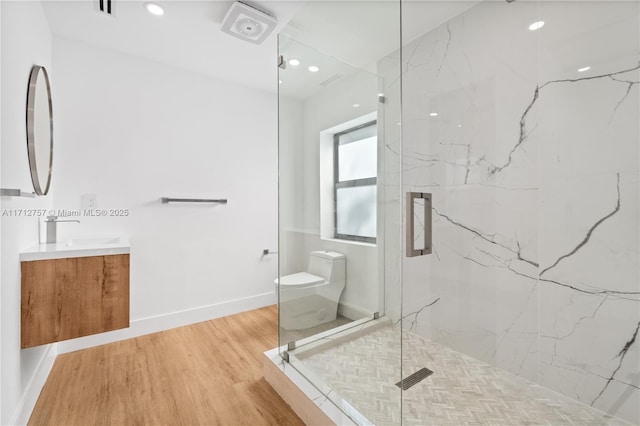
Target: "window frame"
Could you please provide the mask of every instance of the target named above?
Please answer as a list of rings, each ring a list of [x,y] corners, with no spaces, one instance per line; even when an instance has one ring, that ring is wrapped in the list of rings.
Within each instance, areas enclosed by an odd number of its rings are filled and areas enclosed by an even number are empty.
[[[333,135],[333,190],[334,212],[334,233],[333,237],[336,239],[353,241],[376,244],[377,232],[375,237],[369,237],[347,234],[340,234],[337,229],[338,225],[338,208],[337,193],[340,188],[367,186],[376,186],[376,200],[377,198],[377,182],[378,168],[376,163],[376,176],[368,178],[339,181],[339,142],[340,136],[347,134],[366,127],[376,126],[376,139],[378,138],[377,119],[375,119],[341,131]]]

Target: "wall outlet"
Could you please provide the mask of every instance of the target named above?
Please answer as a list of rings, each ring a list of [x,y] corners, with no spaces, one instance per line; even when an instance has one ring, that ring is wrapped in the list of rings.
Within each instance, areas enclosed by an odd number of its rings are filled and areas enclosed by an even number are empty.
[[[97,207],[97,198],[96,194],[83,194],[81,197],[81,208],[84,209],[96,209]]]

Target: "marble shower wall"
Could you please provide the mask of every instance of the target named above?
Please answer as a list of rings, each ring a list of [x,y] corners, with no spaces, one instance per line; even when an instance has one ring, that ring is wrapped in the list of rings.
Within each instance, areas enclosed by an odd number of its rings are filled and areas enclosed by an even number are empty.
[[[562,393],[570,397],[634,423],[640,423],[640,273],[639,267],[640,217],[639,157],[640,101],[640,4],[635,1],[581,2],[517,1],[513,3],[484,1],[403,47],[402,146],[386,145],[385,158],[402,154],[404,190],[433,193],[433,255],[402,260],[403,325],[423,336]],[[536,32],[527,28],[537,20],[546,24]],[[398,90],[398,83],[390,83],[386,90]],[[391,72],[386,81],[397,81]],[[408,1],[404,13],[411,13]]]

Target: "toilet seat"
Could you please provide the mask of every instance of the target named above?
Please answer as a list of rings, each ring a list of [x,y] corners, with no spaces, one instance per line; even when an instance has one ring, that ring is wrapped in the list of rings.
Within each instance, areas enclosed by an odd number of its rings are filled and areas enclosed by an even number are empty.
[[[298,273],[292,274],[284,276],[279,279],[274,280],[275,283],[285,287],[305,288],[310,287],[321,284],[326,284],[327,282],[324,278],[311,274],[307,272],[300,272]]]

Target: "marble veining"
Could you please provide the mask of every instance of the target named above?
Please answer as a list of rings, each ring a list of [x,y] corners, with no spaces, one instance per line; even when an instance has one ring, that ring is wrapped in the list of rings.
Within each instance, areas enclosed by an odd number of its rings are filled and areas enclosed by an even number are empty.
[[[525,141],[529,134],[526,130],[526,125],[527,117],[534,106],[540,95],[540,91],[551,84],[562,83],[573,83],[604,78],[608,78],[613,81],[627,84],[628,86],[625,94],[613,109],[612,115],[609,121],[609,123],[613,120],[615,113],[623,102],[626,100],[633,86],[640,82],[615,78],[615,76],[629,73],[640,69],[640,63],[638,66],[624,70],[600,75],[580,78],[554,80],[546,82],[540,86],[536,86],[532,100],[527,106],[522,115],[519,124],[519,136],[518,141],[508,154],[507,161],[501,166],[494,166],[489,169],[489,174],[492,175],[500,172],[510,165],[513,159],[513,154]]]
[[[541,270],[539,274],[541,276],[551,269],[558,265],[562,260],[567,258],[573,255],[581,249],[584,245],[588,243],[594,230],[598,227],[604,222],[619,212],[621,204],[620,203],[620,173],[617,173],[617,201],[615,206],[613,210],[609,213],[595,222],[589,229],[586,234],[583,240],[578,243],[570,252],[561,256],[551,265]]]
[[[415,329],[418,323],[418,317],[425,309],[430,307],[437,303],[441,298],[436,298],[435,300],[423,306],[419,309],[417,311],[406,314],[402,316],[401,320],[396,321],[394,325],[396,325],[403,321],[403,327],[407,328],[407,321],[409,324],[408,330],[412,331]]]
[[[623,363],[624,359],[628,352],[630,347],[635,343],[640,327],[640,322],[639,322],[630,340],[626,342],[624,346],[616,356],[619,360],[617,367],[615,369],[611,375],[607,380],[605,385],[603,388],[593,400],[590,405],[593,406],[606,390],[615,377],[617,372],[619,371]],[[640,387],[635,385],[631,383],[623,383],[629,386],[639,389]],[[597,311],[597,308],[592,317],[592,319]]]

